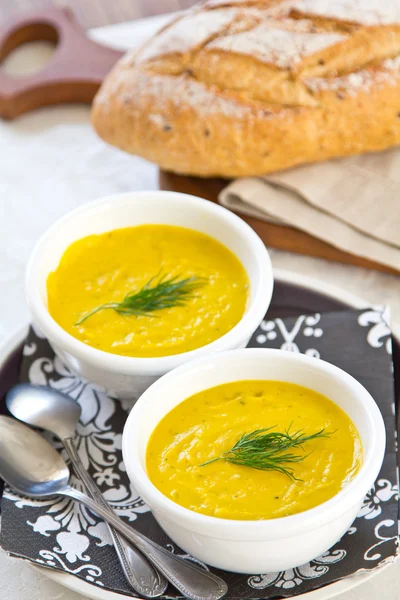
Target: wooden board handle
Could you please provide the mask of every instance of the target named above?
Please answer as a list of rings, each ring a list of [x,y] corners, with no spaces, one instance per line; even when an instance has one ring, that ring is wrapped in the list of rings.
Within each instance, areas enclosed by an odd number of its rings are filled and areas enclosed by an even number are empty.
[[[105,76],[123,53],[96,43],[87,38],[84,30],[74,19],[70,10],[51,7],[17,16],[10,19],[0,27],[0,63],[16,48],[27,42],[42,40],[54,42],[56,46],[54,54],[42,70],[30,76],[14,77],[0,69],[0,118],[13,119],[22,114],[40,107],[62,103],[90,103],[103,80]]]

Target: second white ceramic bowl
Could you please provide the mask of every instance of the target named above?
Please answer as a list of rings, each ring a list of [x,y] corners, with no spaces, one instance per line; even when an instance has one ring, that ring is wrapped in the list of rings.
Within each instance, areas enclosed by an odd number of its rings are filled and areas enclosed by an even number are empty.
[[[178,368],[155,382],[140,398],[130,413],[123,434],[123,456],[128,475],[137,491],[149,506],[157,520],[170,537],[183,549],[198,559],[212,566],[236,572],[257,574],[284,570],[301,565],[321,555],[339,540],[354,520],[366,494],[374,484],[382,464],[385,447],[385,426],[379,409],[367,390],[351,376],[340,369],[324,361],[299,354],[279,350],[245,349],[220,354],[211,358],[203,358]],[[228,382],[251,379],[255,380],[270,379],[296,383],[310,388],[328,397],[344,410],[357,427],[363,444],[363,463],[355,478],[330,500],[310,510],[286,517],[269,520],[244,521],[224,519],[203,515],[180,506],[162,494],[152,483],[147,475],[145,461],[148,439],[159,421],[173,408],[188,397],[205,389]]]
[[[61,360],[79,375],[102,386],[121,397],[136,397],[156,379],[172,369],[195,358],[212,353],[246,346],[251,336],[263,318],[269,306],[273,289],[273,274],[268,252],[257,234],[241,219],[229,211],[211,202],[189,195],[172,192],[151,191],[126,193],[104,198],[86,205],[68,214],[52,226],[39,241],[32,255],[27,270],[26,289],[33,322],[47,338]],[[209,344],[189,352],[165,357],[151,358],[138,358],[115,355],[90,347],[69,334],[58,325],[50,315],[47,308],[46,281],[49,273],[57,267],[63,253],[72,242],[85,236],[119,228],[149,223],[182,226],[203,232],[223,243],[240,259],[246,270],[250,281],[250,297],[246,311],[241,320],[226,334]]]

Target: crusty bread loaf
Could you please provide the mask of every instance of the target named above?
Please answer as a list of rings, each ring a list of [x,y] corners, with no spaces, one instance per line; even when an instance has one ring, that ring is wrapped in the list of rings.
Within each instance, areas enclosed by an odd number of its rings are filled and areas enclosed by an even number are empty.
[[[197,5],[164,28],[138,51],[125,56],[109,74],[94,101],[92,116],[94,127],[104,140],[122,149],[154,162],[164,169],[183,174],[232,177],[264,174],[303,163],[383,149],[400,143],[400,0],[208,0]]]

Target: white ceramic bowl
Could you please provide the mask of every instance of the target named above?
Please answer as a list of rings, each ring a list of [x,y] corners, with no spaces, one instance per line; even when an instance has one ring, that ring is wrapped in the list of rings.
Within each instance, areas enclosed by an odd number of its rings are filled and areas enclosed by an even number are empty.
[[[246,346],[251,336],[263,318],[269,306],[273,288],[273,274],[268,252],[257,234],[241,219],[229,211],[215,204],[193,196],[172,192],[151,191],[127,193],[108,197],[84,206],[68,214],[52,226],[39,241],[31,257],[27,271],[26,284],[27,296],[34,324],[43,332],[62,361],[81,376],[102,386],[120,396],[135,397],[160,376],[189,360],[212,353]],[[246,311],[239,323],[223,336],[207,345],[186,353],[158,358],[135,358],[116,355],[90,347],[72,336],[60,327],[50,315],[47,308],[46,282],[48,274],[56,268],[64,251],[73,241],[88,235],[146,223],[183,226],[208,234],[227,246],[241,261],[247,272],[250,282],[250,297]]]
[[[127,472],[135,488],[151,509],[156,519],[167,533],[181,548],[207,564],[230,571],[255,574],[280,571],[304,564],[325,552],[341,538],[356,517],[365,496],[376,480],[383,460],[385,447],[385,428],[381,414],[373,399],[364,387],[346,372],[324,361],[299,354],[278,350],[246,349],[222,353],[211,358],[203,358],[182,366],[161,378],[145,391],[130,413],[123,434],[123,455]],[[163,495],[149,480],[145,466],[145,456],[148,440],[157,423],[174,407],[188,397],[205,389],[224,383],[248,379],[268,379],[292,382],[308,387],[327,396],[345,411],[355,424],[361,436],[364,453],[363,463],[356,477],[330,500],[305,512],[277,519],[252,521],[229,520],[203,515],[182,507]]]

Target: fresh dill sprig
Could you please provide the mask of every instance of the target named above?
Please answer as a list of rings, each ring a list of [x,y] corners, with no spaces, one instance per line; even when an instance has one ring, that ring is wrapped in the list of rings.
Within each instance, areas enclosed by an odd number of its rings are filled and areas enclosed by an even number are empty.
[[[170,277],[163,275],[162,276],[156,275],[149,280],[142,288],[136,291],[129,292],[121,302],[112,302],[100,305],[77,321],[74,325],[78,326],[96,313],[102,310],[111,309],[122,315],[147,316],[152,316],[153,312],[167,308],[182,306],[190,299],[194,297],[193,292],[205,283],[205,279],[194,276],[181,279],[178,275]]]
[[[330,437],[334,432],[327,432],[323,429],[311,435],[307,435],[301,430],[291,433],[291,426],[283,432],[271,432],[276,426],[256,430],[250,433],[244,433],[231,449],[217,457],[198,465],[202,467],[217,461],[223,460],[236,465],[245,466],[260,470],[268,470],[281,472],[294,480],[299,480],[294,475],[294,470],[289,466],[302,461],[310,454],[295,454],[290,451],[296,449],[304,450],[303,445],[311,440]]]

